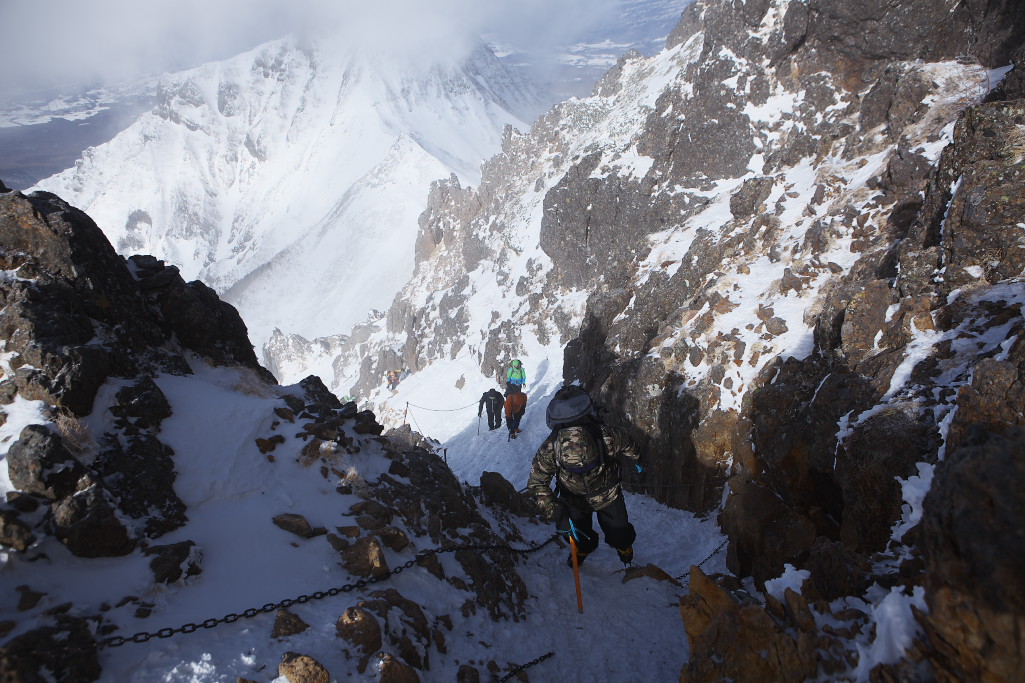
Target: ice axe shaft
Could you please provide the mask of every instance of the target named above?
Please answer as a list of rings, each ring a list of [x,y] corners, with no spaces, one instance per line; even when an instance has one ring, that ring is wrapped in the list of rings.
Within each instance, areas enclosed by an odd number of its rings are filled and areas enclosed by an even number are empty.
[[[578,550],[576,540],[570,535],[571,554],[574,573],[578,609],[578,613],[583,613],[583,606],[579,572],[579,567]]]

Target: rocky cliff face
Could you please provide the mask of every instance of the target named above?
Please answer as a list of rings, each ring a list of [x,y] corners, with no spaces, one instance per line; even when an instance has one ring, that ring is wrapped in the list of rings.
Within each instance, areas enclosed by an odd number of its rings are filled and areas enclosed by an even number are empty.
[[[185,353],[197,354],[213,363],[248,367],[264,381],[274,380],[257,362],[239,314],[200,282],[186,284],[176,271],[151,258],[137,257],[126,263],[87,216],[53,195],[0,194],[0,251],[5,275],[0,286],[4,305],[0,320],[0,338],[4,339],[2,404],[40,400],[57,429],[30,423],[10,447],[7,463],[12,485],[20,492],[4,511],[3,542],[24,551],[40,530],[56,535],[73,554],[86,557],[115,556],[131,552],[140,540],[157,537],[185,523],[185,509],[174,491],[173,452],[158,439],[161,421],[170,414],[166,400],[148,376],[156,372],[189,373]],[[123,382],[108,408],[116,420],[115,427],[89,444],[79,418],[92,414],[100,389],[116,377]]]
[[[918,665],[877,670],[894,677],[986,678],[1021,672],[1023,612],[1015,594],[995,601],[1004,577],[1021,573],[1020,556],[980,524],[955,529],[939,521],[953,505],[965,519],[982,519],[990,495],[1020,513],[1025,498],[1006,494],[981,473],[962,489],[947,480],[952,469],[979,467],[980,449],[999,454],[999,475],[1013,477],[1014,430],[1022,425],[1025,277],[1021,71],[1025,66],[1025,9],[1015,1],[874,3],[700,0],[688,8],[662,54],[648,61],[629,54],[596,88],[594,98],[561,104],[522,136],[510,134],[475,190],[450,181],[437,184],[421,223],[416,276],[388,312],[387,327],[365,346],[356,393],[372,393],[387,359],[397,352],[406,366],[419,370],[470,350],[487,378],[532,349],[564,348],[564,379],[585,384],[632,429],[651,464],[640,486],[668,504],[712,512],[727,493],[718,515],[730,538],[729,568],[760,586],[789,566],[810,572],[802,600],[813,603],[816,619],[801,619],[809,606],[779,604],[755,619],[768,634],[799,624],[809,638],[791,642],[796,663],[784,680],[813,676],[825,656],[810,645],[843,596],[859,595],[874,583],[913,599],[924,585]],[[734,653],[724,632],[748,627],[736,619],[712,633],[694,632],[690,681],[745,674],[724,668]],[[979,578],[953,559],[958,532],[984,536],[974,548],[991,548],[998,573]],[[846,646],[865,622],[850,614]],[[853,666],[837,654],[836,671]],[[993,89],[1009,64],[1009,79]]]

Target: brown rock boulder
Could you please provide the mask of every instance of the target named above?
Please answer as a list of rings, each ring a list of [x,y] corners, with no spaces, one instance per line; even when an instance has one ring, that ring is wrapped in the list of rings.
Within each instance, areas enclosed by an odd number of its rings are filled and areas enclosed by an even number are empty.
[[[719,517],[721,527],[731,540],[727,556],[727,566],[739,576],[752,576],[759,585],[778,575],[786,563],[802,566],[817,535],[815,524],[808,517],[785,505],[770,489],[750,481],[736,478],[730,482],[732,494],[726,507]]]
[[[901,485],[896,477],[907,477],[917,473],[915,464],[935,452],[935,446],[931,441],[935,429],[912,409],[906,410],[894,406],[871,416],[857,426],[843,443],[837,453],[836,478],[843,492],[844,508],[840,535],[845,545],[858,552],[880,551],[886,546],[892,525],[900,518],[903,501]]]
[[[921,547],[926,569],[925,584],[929,614],[918,617],[925,629],[930,649],[928,654],[940,681],[1008,681],[1025,679],[1025,547],[1022,521],[1025,517],[1025,429],[1015,428],[1002,437],[977,428],[969,433],[964,443],[937,466],[932,487],[926,497],[920,531]]]
[[[695,566],[691,571],[690,594],[681,598],[680,609],[691,650],[690,659],[680,673],[681,683],[719,682],[725,680],[750,681],[802,681],[815,678],[819,668],[819,658],[816,652],[817,636],[805,620],[795,623],[782,622],[772,616],[752,597],[745,592],[735,578],[727,576],[708,577]],[[803,610],[796,610],[795,615],[803,614]]]
[[[356,648],[359,654],[358,671],[364,673],[371,656],[380,650],[383,644],[381,627],[378,621],[370,611],[358,606],[347,608],[336,624],[336,632],[338,636],[346,641]]]
[[[19,552],[24,552],[36,539],[29,526],[19,519],[16,511],[8,509],[0,509],[0,546],[10,547]]]
[[[64,498],[74,492],[86,470],[66,449],[59,435],[42,425],[29,425],[23,429],[18,440],[10,448],[6,459],[11,482],[16,489],[52,500]]]
[[[309,625],[297,615],[287,609],[279,609],[276,613],[273,627],[271,637],[277,639],[299,634],[309,629]]]
[[[383,653],[379,656],[380,676],[380,683],[419,683],[421,679],[415,670],[390,653]]]
[[[144,549],[143,554],[154,557],[150,562],[150,567],[154,574],[155,581],[159,583],[171,584],[185,577],[198,575],[202,573],[198,558],[198,552],[194,552],[195,542],[186,540],[175,544],[150,546]]]
[[[326,529],[319,527],[315,528],[311,526],[304,516],[294,513],[284,513],[274,517],[272,520],[274,524],[280,528],[296,535],[302,538],[307,539],[326,534]]]
[[[499,473],[491,472],[482,472],[480,479],[480,489],[483,501],[486,505],[498,507],[520,516],[530,516],[532,512],[532,507],[527,497],[519,493],[514,486]]]
[[[760,177],[746,180],[741,187],[730,199],[730,210],[735,219],[749,218],[759,212],[761,205],[768,199],[774,184],[773,178]]]
[[[119,520],[109,494],[96,484],[83,491],[55,503],[52,507],[52,519],[55,536],[77,557],[114,557],[128,554],[136,547],[136,540]]]
[[[375,536],[368,536],[359,539],[341,552],[344,568],[355,576],[364,577],[382,577],[389,574],[390,570],[380,542]]]
[[[331,677],[326,668],[314,659],[308,656],[292,652],[287,652],[282,656],[282,660],[279,666],[278,673],[292,683],[331,683]]]
[[[841,349],[851,365],[855,365],[873,352],[876,337],[886,324],[886,315],[893,295],[887,281],[877,280],[867,284],[863,290],[856,295],[847,307],[841,329]]]

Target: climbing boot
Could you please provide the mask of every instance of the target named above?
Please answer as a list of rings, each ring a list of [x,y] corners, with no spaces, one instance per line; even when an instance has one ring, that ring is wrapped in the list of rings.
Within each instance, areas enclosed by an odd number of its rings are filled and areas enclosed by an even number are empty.
[[[632,563],[634,554],[633,554],[632,546],[624,550],[617,549],[617,552],[621,561],[626,565]]]
[[[577,560],[578,566],[583,564],[584,559],[590,554],[577,551]],[[567,559],[567,566],[571,568],[573,567],[573,556],[571,551]]]

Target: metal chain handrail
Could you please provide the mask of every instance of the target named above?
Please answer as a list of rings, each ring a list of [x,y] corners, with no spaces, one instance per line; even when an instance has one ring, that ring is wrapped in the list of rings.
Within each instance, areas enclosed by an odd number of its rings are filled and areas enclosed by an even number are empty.
[[[293,605],[334,596],[379,582],[401,573],[421,561],[437,554],[462,550],[500,550],[514,553],[525,554],[536,552],[554,541],[558,535],[554,534],[543,543],[525,549],[512,547],[506,544],[483,545],[473,544],[429,549],[418,553],[415,557],[385,574],[357,580],[353,583],[287,599],[274,603],[268,603],[258,608],[249,608],[240,613],[230,613],[220,618],[209,618],[197,624],[190,622],[176,628],[165,627],[153,633],[142,631],[129,636],[113,636],[97,642],[97,648],[118,647],[127,643],[143,643],[155,638],[168,638],[179,633],[192,633],[200,629],[210,629],[224,623],[234,623],[243,618],[250,618],[262,613],[267,613]]]
[[[727,538],[703,560],[695,566],[699,569],[701,567],[709,561],[725,547],[729,543],[729,538]],[[675,577],[675,580],[679,581],[685,578],[688,578],[693,568],[682,575]]]
[[[509,680],[514,676],[519,673],[555,655],[554,651],[552,651],[542,655],[527,663],[519,666],[509,672],[499,680],[499,683],[503,683]]]

